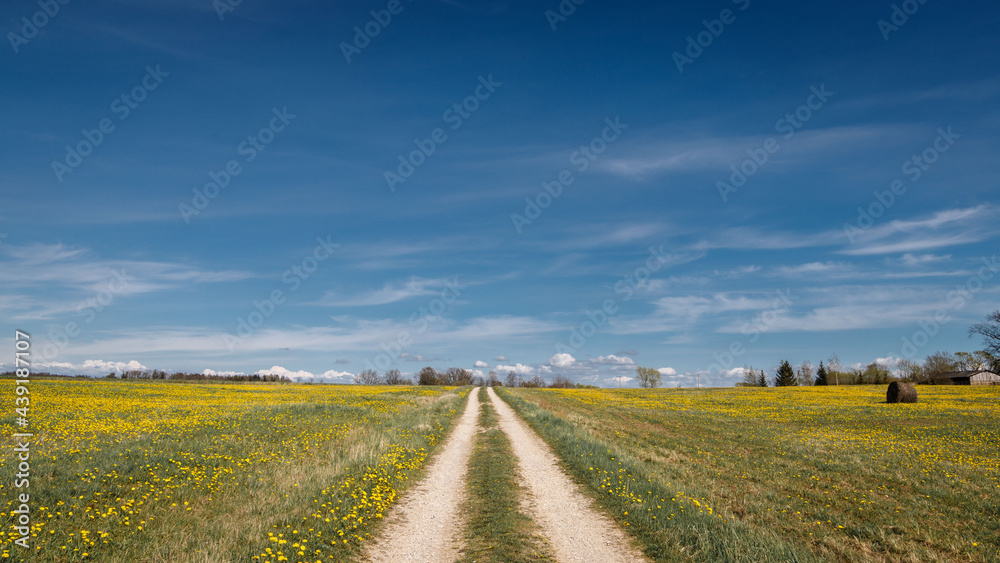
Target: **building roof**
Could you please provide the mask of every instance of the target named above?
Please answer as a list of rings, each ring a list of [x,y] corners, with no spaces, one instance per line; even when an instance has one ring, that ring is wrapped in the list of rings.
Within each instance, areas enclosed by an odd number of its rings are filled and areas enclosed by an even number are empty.
[[[981,370],[964,370],[943,373],[937,377],[950,379],[971,377],[980,374],[987,374],[996,377],[1000,377],[1000,375],[997,374],[988,370],[983,369]]]

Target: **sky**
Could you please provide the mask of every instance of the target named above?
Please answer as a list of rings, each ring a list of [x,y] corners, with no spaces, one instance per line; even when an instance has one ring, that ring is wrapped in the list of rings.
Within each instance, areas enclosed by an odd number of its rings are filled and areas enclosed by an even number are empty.
[[[570,379],[600,386],[633,386],[636,366],[659,368],[665,386],[732,386],[747,365],[772,373],[781,360],[817,365],[836,354],[844,367],[983,348],[967,329],[1000,305],[997,257],[1000,161],[1000,5],[969,1],[811,3],[747,0],[652,2],[449,0],[356,2],[192,0],[61,2],[10,0],[0,8],[0,115],[0,347],[0,368],[11,369],[15,329],[30,333],[35,370],[94,376],[127,369],[220,373],[273,373],[345,383],[364,368],[415,373],[425,366]]]

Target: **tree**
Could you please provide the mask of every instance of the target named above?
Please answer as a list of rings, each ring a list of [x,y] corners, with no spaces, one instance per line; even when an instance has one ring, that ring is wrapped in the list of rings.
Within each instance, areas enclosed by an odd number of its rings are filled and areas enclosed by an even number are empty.
[[[660,372],[654,368],[646,368],[641,366],[636,368],[636,373],[639,383],[642,388],[656,388],[662,383],[662,376]]]
[[[510,370],[507,375],[504,382],[505,386],[510,387],[519,387],[523,385],[524,381],[514,370]]]
[[[450,368],[444,373],[440,375],[441,385],[458,386],[472,385],[474,381],[474,377],[471,371],[455,367]]]
[[[502,386],[503,384],[498,377],[495,371],[491,370],[488,374],[487,379],[488,377],[488,385],[492,387]]]
[[[987,321],[972,325],[969,330],[970,337],[974,335],[980,335],[983,339],[985,350],[993,357],[1000,357],[1000,308],[987,315]]]
[[[355,383],[361,385],[379,385],[382,381],[377,371],[372,369],[367,369],[355,375]]]
[[[797,371],[798,386],[809,386],[813,385],[813,376],[812,365],[807,359],[801,365]]]
[[[839,356],[835,353],[833,353],[827,363],[827,375],[828,385],[840,385],[841,366]]]
[[[797,382],[795,373],[790,363],[786,360],[782,360],[776,373],[774,385],[776,387],[789,386],[796,386]]]
[[[940,351],[926,357],[923,368],[925,377],[932,379],[946,373],[956,371],[958,367],[958,363],[954,357],[949,353]]]
[[[980,350],[973,353],[982,365],[986,367],[981,369],[987,369],[995,373],[1000,373],[1000,357],[995,356],[988,351],[984,350]]]
[[[565,376],[561,375],[556,375],[553,380],[553,381],[548,387],[552,388],[571,389],[577,387],[574,383]]]
[[[539,375],[537,374],[529,380],[524,381],[521,386],[529,388],[542,388],[546,386],[544,379]]]
[[[411,381],[403,377],[401,373],[398,369],[391,369],[385,373],[384,378],[385,384],[390,385],[407,385],[411,384]]]
[[[759,370],[757,376],[757,386],[762,387],[768,387],[768,383],[766,374],[765,374],[764,370]]]
[[[106,376],[105,377],[107,378],[114,379],[116,378],[116,374],[115,372],[111,372]]]
[[[884,384],[889,382],[890,378],[889,370],[876,362],[872,362],[866,366],[865,370],[859,374],[859,379],[858,384]]]
[[[418,385],[437,385],[441,384],[438,374],[434,368],[428,366],[421,370],[418,376]]]
[[[741,382],[737,383],[737,386],[746,387],[753,387],[758,386],[758,381],[756,372],[752,366],[748,367],[745,365],[743,368],[743,378]]]
[[[896,368],[899,379],[906,382],[918,382],[923,380],[923,368],[920,363],[904,358],[896,362]]]
[[[827,371],[822,360],[820,363],[815,376],[814,385],[819,386],[828,386],[828,376]]]

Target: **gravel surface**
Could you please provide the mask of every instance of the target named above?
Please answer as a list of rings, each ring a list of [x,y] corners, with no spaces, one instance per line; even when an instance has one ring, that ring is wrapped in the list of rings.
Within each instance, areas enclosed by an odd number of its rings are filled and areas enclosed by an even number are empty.
[[[561,562],[594,562],[609,563],[642,562],[648,560],[631,545],[627,537],[613,522],[594,507],[592,500],[580,493],[577,487],[559,466],[557,457],[535,432],[516,416],[513,410],[489,388],[488,393],[499,418],[501,427],[508,436],[519,462],[524,482],[531,496],[528,506],[532,516],[551,545],[557,560]]]
[[[370,562],[377,563],[413,562],[418,563],[439,563],[455,561],[461,546],[462,520],[459,509],[464,496],[466,476],[479,414],[478,387],[471,392],[464,412],[436,458],[428,465],[425,479],[407,493],[387,517],[385,532],[366,549]]]

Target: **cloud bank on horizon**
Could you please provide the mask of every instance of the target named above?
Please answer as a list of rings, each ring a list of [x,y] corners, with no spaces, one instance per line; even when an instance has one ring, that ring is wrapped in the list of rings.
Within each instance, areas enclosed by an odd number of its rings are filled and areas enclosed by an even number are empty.
[[[374,5],[358,2],[236,6],[219,14],[210,2],[191,1],[126,6],[108,2],[66,5],[36,33],[22,28],[38,4],[15,1],[0,19],[8,44],[0,65],[9,85],[0,96],[6,125],[0,136],[0,322],[4,329],[0,370],[11,368],[15,329],[30,332],[38,370],[98,376],[133,368],[220,374],[277,374],[300,380],[350,382],[361,369],[398,369],[411,377],[426,365],[575,380],[601,386],[633,386],[636,366],[656,367],[667,386],[731,385],[748,365],[772,371],[780,360],[820,362],[836,352],[846,365],[922,358],[938,350],[978,350],[966,329],[1000,306],[997,263],[1000,82],[993,54],[1000,51],[1000,6],[964,1],[923,4],[902,22],[887,5],[856,1],[827,5],[739,0],[708,8],[703,2],[582,4],[562,15],[557,4],[491,1],[404,3],[388,23],[372,22]]]

